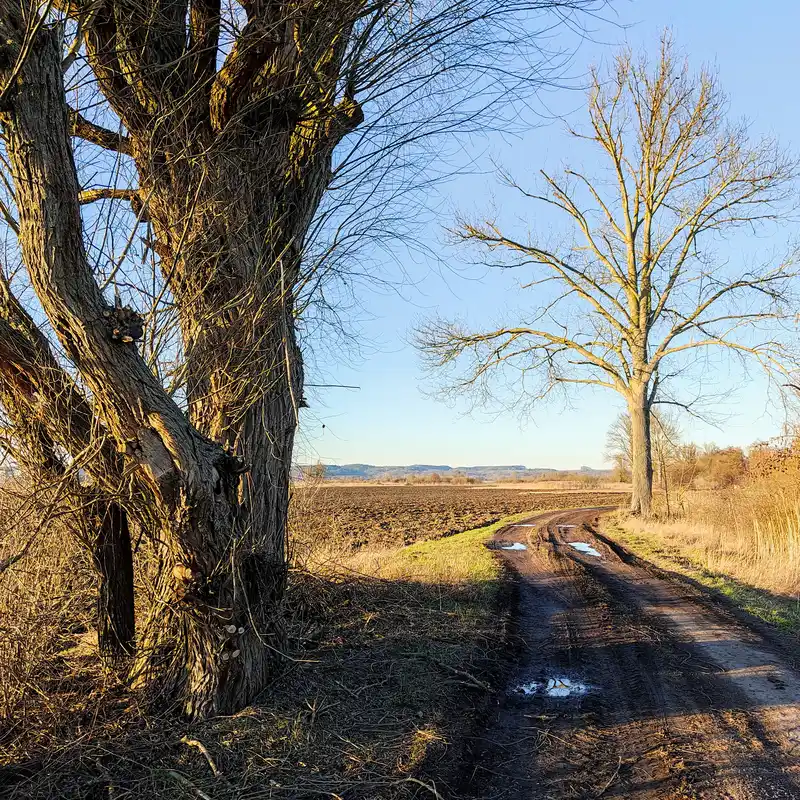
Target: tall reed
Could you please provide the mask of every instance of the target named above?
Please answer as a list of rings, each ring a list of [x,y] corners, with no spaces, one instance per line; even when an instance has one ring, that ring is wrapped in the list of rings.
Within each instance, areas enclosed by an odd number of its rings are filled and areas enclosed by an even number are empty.
[[[677,517],[644,526],[632,522],[629,526],[646,528],[658,533],[668,545],[674,546],[710,570],[723,573],[754,586],[794,597],[800,595],[800,471],[790,470],[782,472],[749,478],[740,486],[714,490],[689,490],[682,495]]]

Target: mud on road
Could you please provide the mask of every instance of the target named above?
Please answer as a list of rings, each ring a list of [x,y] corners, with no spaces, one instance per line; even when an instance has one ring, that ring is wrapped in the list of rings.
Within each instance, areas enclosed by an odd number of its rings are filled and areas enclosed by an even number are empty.
[[[602,534],[602,508],[544,514],[498,532],[493,543],[517,578],[519,659],[487,728],[472,746],[472,763],[459,793],[464,797],[552,800],[583,798],[769,800],[773,798],[800,798],[800,674],[790,652],[708,600],[689,584],[671,580],[632,557]],[[515,543],[527,548],[504,549]]]

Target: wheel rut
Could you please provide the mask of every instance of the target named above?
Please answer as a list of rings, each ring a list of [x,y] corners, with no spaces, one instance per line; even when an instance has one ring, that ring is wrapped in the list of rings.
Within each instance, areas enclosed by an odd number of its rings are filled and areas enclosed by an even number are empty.
[[[603,509],[592,508],[543,514],[499,531],[492,543],[515,576],[518,593],[515,637],[518,644],[518,659],[486,730],[472,745],[472,765],[459,792],[463,798],[533,799],[589,798],[763,800],[800,797],[800,674],[759,632],[701,601],[689,586],[654,573],[644,564],[630,559],[599,530]],[[527,549],[500,549],[512,543],[524,544]]]

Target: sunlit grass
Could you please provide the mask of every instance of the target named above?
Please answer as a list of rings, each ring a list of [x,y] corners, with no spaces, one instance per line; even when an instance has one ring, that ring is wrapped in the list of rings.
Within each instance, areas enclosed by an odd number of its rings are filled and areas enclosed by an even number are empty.
[[[469,586],[485,589],[500,578],[501,564],[486,544],[498,530],[531,515],[527,512],[508,516],[492,524],[441,539],[421,542],[402,548],[366,550],[349,555],[343,560],[343,566],[363,574],[390,580],[404,580],[431,584]]]
[[[611,531],[612,535],[635,554],[663,568],[678,572],[726,596],[737,606],[759,618],[787,630],[800,633],[800,566],[797,549],[800,523],[796,509],[782,515],[775,512],[770,518],[759,520],[746,514],[741,506],[720,510],[716,517],[710,516],[712,504],[721,501],[717,499],[705,499],[704,514],[699,520],[689,518],[671,521],[644,521],[620,516]]]

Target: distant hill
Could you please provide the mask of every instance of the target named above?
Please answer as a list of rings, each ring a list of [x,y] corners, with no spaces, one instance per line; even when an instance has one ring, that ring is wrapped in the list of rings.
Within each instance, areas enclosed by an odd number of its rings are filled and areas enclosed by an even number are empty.
[[[446,465],[417,464],[409,465],[386,465],[356,464],[334,465],[325,465],[325,477],[329,479],[371,480],[400,478],[408,476],[422,476],[436,473],[444,477],[456,474],[488,481],[511,478],[528,479],[546,475],[551,476],[562,474],[566,475],[578,472],[582,474],[604,476],[609,474],[607,470],[597,470],[583,465],[579,470],[558,470],[550,468],[529,468],[523,465],[488,465],[457,467]],[[300,470],[306,470],[307,466],[301,465]]]

